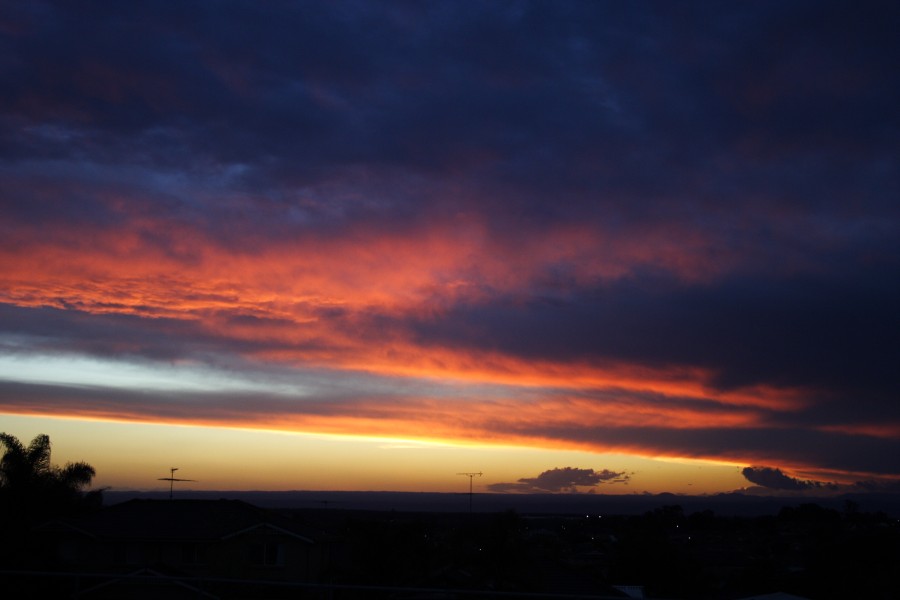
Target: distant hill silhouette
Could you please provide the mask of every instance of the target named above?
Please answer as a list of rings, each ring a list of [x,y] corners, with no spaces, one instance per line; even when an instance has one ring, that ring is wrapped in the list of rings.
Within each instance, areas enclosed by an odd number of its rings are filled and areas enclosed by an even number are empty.
[[[493,513],[511,509],[523,514],[640,514],[662,506],[676,504],[682,506],[687,513],[711,510],[719,515],[754,516],[777,514],[783,507],[797,506],[811,502],[841,511],[849,499],[863,511],[882,512],[900,519],[900,494],[858,494],[821,498],[754,496],[734,493],[705,496],[692,496],[669,494],[637,495],[565,494],[497,494],[483,493],[475,495],[473,506],[475,512]],[[176,491],[176,499],[238,499],[266,508],[325,508],[339,510],[359,510],[421,512],[468,512],[468,493],[319,491]],[[136,498],[168,498],[168,491],[124,491],[108,490],[103,494],[108,505]]]

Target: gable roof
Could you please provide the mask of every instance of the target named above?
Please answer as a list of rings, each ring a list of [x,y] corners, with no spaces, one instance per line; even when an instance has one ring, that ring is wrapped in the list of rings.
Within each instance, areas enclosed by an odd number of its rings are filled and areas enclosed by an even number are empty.
[[[221,540],[264,527],[270,528],[308,543],[313,543],[313,534],[306,528],[285,517],[238,500],[151,500],[135,499],[108,507],[89,515],[59,521],[46,525],[40,529],[69,529],[95,538],[122,539],[203,541]]]

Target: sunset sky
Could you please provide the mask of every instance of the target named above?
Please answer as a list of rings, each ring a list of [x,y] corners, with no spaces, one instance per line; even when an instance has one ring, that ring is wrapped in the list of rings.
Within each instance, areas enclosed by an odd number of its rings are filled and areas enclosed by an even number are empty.
[[[477,490],[714,493],[755,486],[772,492],[900,489],[900,7],[897,2],[253,2],[2,2],[0,9],[0,429],[26,440],[46,432],[54,443],[54,461],[87,460],[97,469],[96,485],[151,490],[176,466],[194,489],[273,489],[460,491],[469,483],[456,473],[482,471]]]

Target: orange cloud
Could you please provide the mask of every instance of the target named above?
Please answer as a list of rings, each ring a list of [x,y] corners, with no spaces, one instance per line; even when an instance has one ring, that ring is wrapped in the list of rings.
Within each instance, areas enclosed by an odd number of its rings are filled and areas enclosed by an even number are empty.
[[[125,223],[120,229],[49,227],[41,237],[33,231],[15,232],[0,249],[0,301],[26,307],[58,307],[93,314],[118,314],[169,319],[166,328],[183,321],[225,348],[234,347],[250,360],[358,372],[381,376],[425,378],[460,387],[461,400],[409,399],[352,403],[353,415],[332,408],[330,413],[233,411],[224,405],[201,419],[189,405],[180,413],[156,413],[117,404],[88,404],[64,410],[93,418],[164,420],[339,433],[434,438],[622,450],[623,443],[572,441],[536,433],[539,424],[563,427],[662,427],[675,429],[757,427],[765,411],[794,411],[808,405],[800,390],[768,388],[721,390],[713,386],[714,374],[697,367],[635,364],[621,361],[527,359],[493,351],[430,345],[397,328],[379,328],[377,317],[427,316],[437,318],[456,302],[478,303],[496,294],[516,295],[538,284],[557,265],[567,264],[567,275],[577,286],[622,277],[641,266],[655,266],[689,279],[709,277],[718,270],[703,239],[654,229],[634,238],[610,236],[588,226],[568,225],[530,234],[526,244],[494,237],[480,221],[468,216],[436,226],[386,232],[377,226],[354,225],[335,236],[310,231],[298,236],[267,239],[239,234],[228,244],[184,223],[129,213],[129,203],[112,198],[107,202],[120,207]],[[465,403],[467,384],[507,385],[539,400],[496,399]],[[648,448],[631,441],[627,449],[648,453]]]
[[[194,316],[198,312],[223,309],[276,318],[302,319],[305,306],[429,313],[460,299],[476,302],[487,293],[514,293],[540,281],[548,270],[564,264],[574,285],[625,276],[640,266],[655,266],[689,279],[707,277],[723,268],[711,262],[708,241],[680,232],[656,230],[618,235],[601,232],[590,226],[562,225],[529,235],[527,239],[500,238],[474,217],[460,217],[443,224],[395,232],[364,225],[350,226],[335,236],[311,231],[283,239],[261,239],[238,228],[233,240],[214,239],[195,227],[174,220],[129,213],[124,199],[112,198],[106,203],[120,207],[125,222],[118,228],[84,226],[79,228],[45,226],[41,231],[13,230],[0,253],[6,301],[25,306],[72,306],[90,312],[118,311],[151,316]]]
[[[271,349],[259,357],[406,375],[447,376],[531,385],[620,386],[673,394],[709,393],[702,384],[708,375],[697,371],[646,368],[633,365],[577,365],[527,362],[485,352],[472,356],[440,348],[423,348],[410,340],[387,337],[379,349],[328,322],[322,315],[338,309],[351,321],[356,314],[440,315],[444,308],[461,300],[477,303],[490,294],[514,294],[536,283],[554,264],[579,265],[570,275],[580,284],[627,275],[635,266],[656,264],[690,278],[710,275],[711,269],[703,241],[654,231],[645,238],[609,238],[588,227],[571,226],[551,228],[520,245],[494,239],[477,220],[466,218],[461,222],[389,235],[374,227],[357,226],[335,238],[312,233],[298,238],[263,241],[235,238],[233,248],[181,223],[128,214],[127,226],[115,230],[96,228],[90,231],[51,227],[41,237],[32,232],[13,232],[0,252],[2,288],[0,300],[21,306],[70,308],[96,314],[115,313],[189,320],[230,338],[271,342]],[[760,394],[734,393],[721,395],[721,401],[773,407],[799,400],[767,389]],[[307,340],[324,341],[319,351],[297,349]],[[256,318],[254,323],[235,323],[236,315]]]

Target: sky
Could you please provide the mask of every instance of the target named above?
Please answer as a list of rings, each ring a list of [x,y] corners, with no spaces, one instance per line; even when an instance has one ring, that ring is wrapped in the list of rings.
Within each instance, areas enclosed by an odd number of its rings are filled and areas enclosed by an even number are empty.
[[[175,466],[195,489],[466,490],[470,471],[479,491],[596,493],[871,490],[900,489],[900,45],[896,2],[317,2],[3,2],[0,19],[0,429],[27,441],[40,432],[51,436],[55,461],[86,460],[97,468],[96,484],[117,489],[152,489]]]

